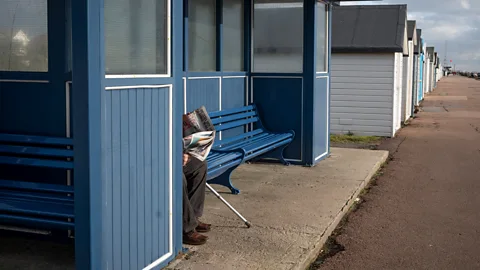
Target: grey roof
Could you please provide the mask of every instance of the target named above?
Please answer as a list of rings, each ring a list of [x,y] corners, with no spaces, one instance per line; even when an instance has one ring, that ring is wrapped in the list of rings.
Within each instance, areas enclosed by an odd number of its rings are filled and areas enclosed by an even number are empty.
[[[414,54],[419,54],[423,52],[423,46],[421,37],[422,29],[417,29],[417,44],[418,45],[414,46]]]
[[[404,52],[405,30],[405,26],[407,15],[407,5],[364,5],[362,6],[334,6],[332,18],[332,52]]]
[[[434,55],[433,57],[434,51],[434,47],[428,47],[426,48],[427,50],[428,55],[429,53],[429,58],[431,62],[434,60]]]
[[[407,20],[407,32],[408,38],[409,40],[413,40],[413,38],[416,26],[416,21],[409,20],[408,22]]]

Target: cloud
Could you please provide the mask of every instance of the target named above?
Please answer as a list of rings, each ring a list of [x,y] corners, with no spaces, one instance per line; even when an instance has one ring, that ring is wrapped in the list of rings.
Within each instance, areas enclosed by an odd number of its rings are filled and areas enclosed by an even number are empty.
[[[470,4],[469,0],[460,0],[460,2],[461,6],[465,9],[470,9]]]

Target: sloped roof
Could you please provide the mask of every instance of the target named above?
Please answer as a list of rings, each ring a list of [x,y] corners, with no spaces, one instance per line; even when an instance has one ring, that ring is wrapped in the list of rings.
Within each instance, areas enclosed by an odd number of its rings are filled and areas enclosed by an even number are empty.
[[[407,32],[408,38],[409,40],[413,40],[414,35],[416,26],[416,21],[409,20],[408,22],[407,20]]]
[[[422,49],[423,51],[423,46],[421,37],[422,29],[417,29],[417,45],[414,46],[414,52],[415,54],[419,54],[423,52]]]
[[[332,18],[332,52],[405,52],[406,25],[407,11],[407,5],[365,5],[361,6],[334,6]]]

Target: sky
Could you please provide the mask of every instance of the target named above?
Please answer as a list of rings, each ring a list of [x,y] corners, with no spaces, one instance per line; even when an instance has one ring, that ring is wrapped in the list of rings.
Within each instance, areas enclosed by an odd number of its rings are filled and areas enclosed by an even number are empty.
[[[480,71],[480,0],[384,0],[382,1],[366,1],[362,4],[407,4],[408,16],[408,20],[416,20],[418,28],[422,29],[422,37],[428,46],[434,46],[443,64],[446,55],[448,64],[451,59],[457,70]],[[346,2],[341,5],[356,5],[360,2]]]

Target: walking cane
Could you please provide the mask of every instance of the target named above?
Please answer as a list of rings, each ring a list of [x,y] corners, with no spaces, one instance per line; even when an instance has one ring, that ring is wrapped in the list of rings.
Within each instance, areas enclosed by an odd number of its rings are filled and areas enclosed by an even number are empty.
[[[216,191],[207,183],[206,184],[207,188],[219,199],[243,221],[247,227],[248,228],[252,227],[251,226],[251,224],[235,209]]]

